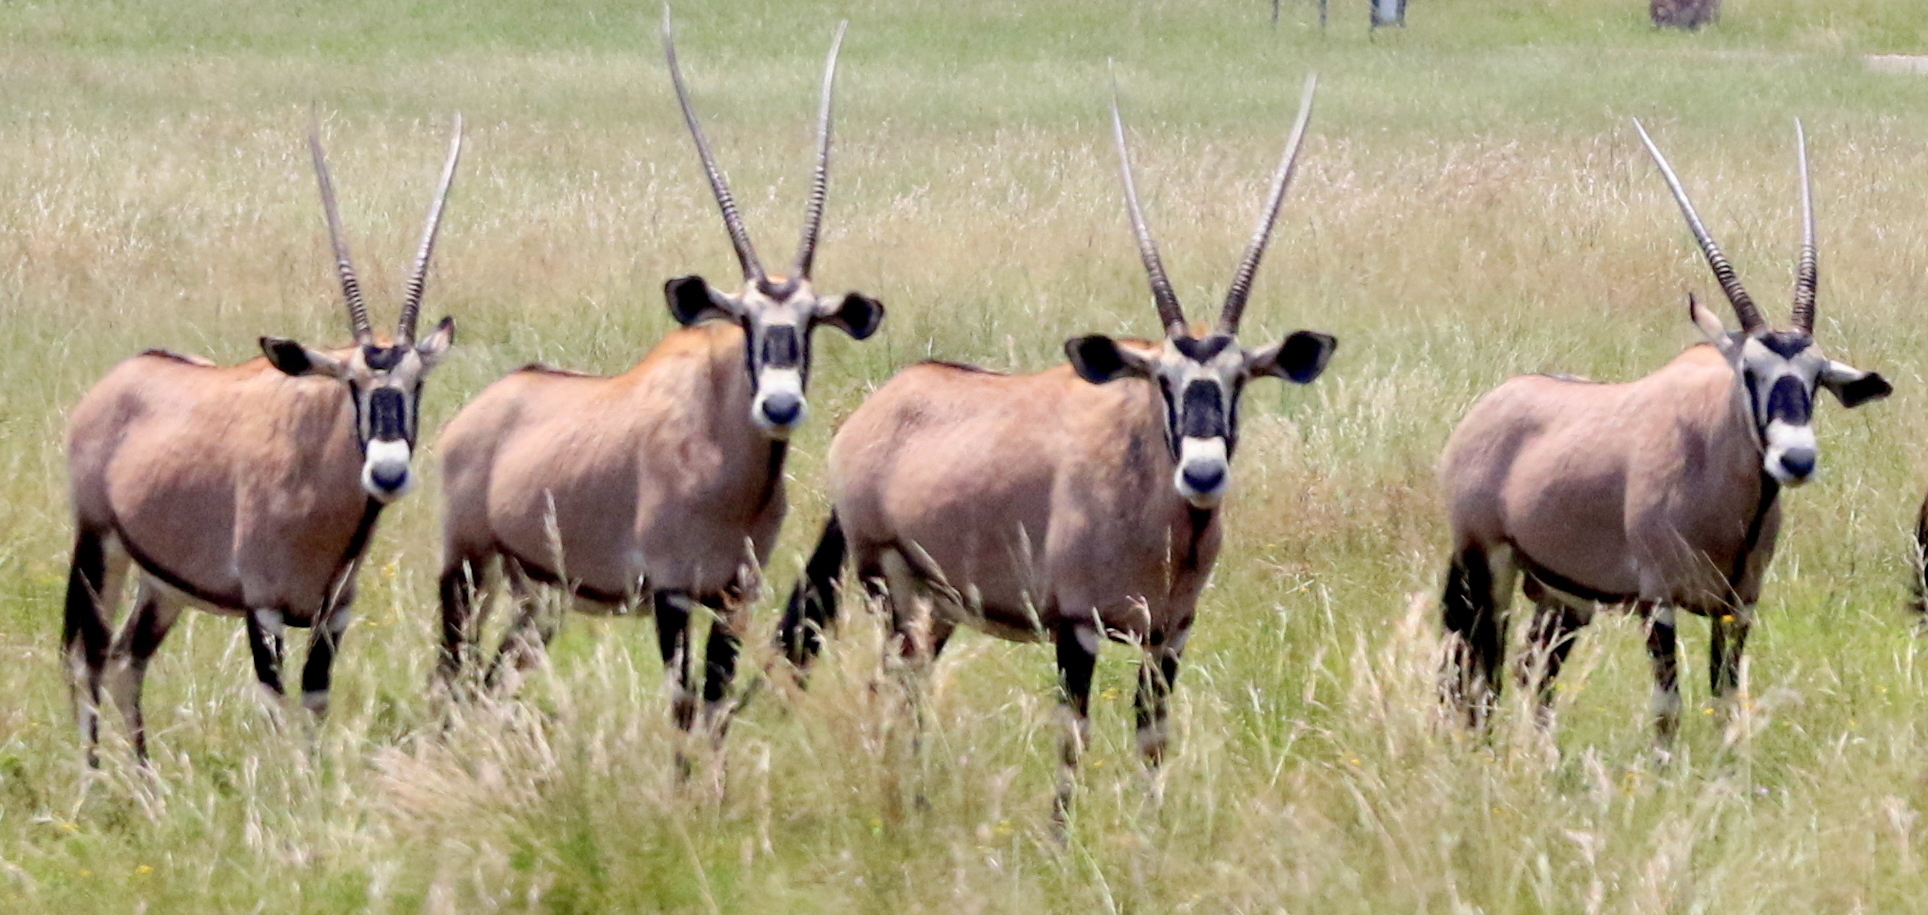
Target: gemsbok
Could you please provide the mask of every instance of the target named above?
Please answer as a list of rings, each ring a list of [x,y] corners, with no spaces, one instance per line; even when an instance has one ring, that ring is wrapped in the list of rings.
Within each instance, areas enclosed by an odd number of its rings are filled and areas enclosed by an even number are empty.
[[[601,378],[532,364],[489,386],[451,421],[442,438],[445,472],[445,559],[441,581],[443,639],[438,671],[460,694],[471,644],[487,602],[482,586],[498,557],[519,608],[485,679],[528,666],[556,631],[557,614],[543,612],[531,582],[564,587],[578,610],[622,613],[644,598],[651,599],[677,727],[687,732],[696,724],[690,628],[699,604],[714,614],[706,648],[702,690],[707,722],[724,712],[751,597],[786,513],[784,470],[788,439],[805,418],[812,330],[828,324],[861,341],[874,333],[885,315],[881,303],[860,293],[821,297],[811,282],[825,199],[831,136],[831,103],[842,25],[833,40],[823,76],[815,170],[796,259],[787,275],[765,272],[695,114],[679,65],[666,9],[662,36],[672,83],[742,271],[743,287],[730,295],[695,275],[671,279],[664,285],[671,316],[681,325],[624,374]]]
[[[891,652],[899,657],[913,709],[918,703],[916,682],[960,624],[1012,641],[1051,641],[1055,646],[1066,723],[1056,811],[1060,824],[1069,807],[1078,759],[1087,742],[1089,691],[1101,638],[1135,644],[1143,650],[1136,697],[1138,747],[1153,768],[1165,752],[1167,702],[1222,535],[1220,504],[1229,489],[1241,394],[1250,380],[1271,375],[1305,385],[1320,375],[1336,345],[1334,337],[1302,329],[1271,345],[1247,349],[1236,338],[1255,274],[1295,171],[1317,82],[1308,78],[1295,123],[1253,234],[1234,273],[1214,330],[1188,326],[1142,214],[1116,98],[1111,113],[1127,208],[1164,337],[1155,341],[1089,335],[1066,341],[1069,363],[1036,374],[1009,375],[944,362],[907,367],[867,399],[835,435],[827,462],[834,509],[780,624],[777,640],[800,670],[821,650],[821,632],[835,622],[838,584],[848,557],[870,597],[888,610]]]
[[[1676,669],[1676,608],[1710,618],[1710,677],[1713,696],[1724,700],[1740,686],[1742,652],[1780,529],[1780,491],[1811,479],[1818,462],[1812,421],[1816,388],[1826,388],[1848,409],[1888,396],[1892,387],[1879,376],[1827,358],[1813,339],[1817,282],[1815,226],[1804,135],[1796,121],[1803,234],[1788,330],[1770,328],[1705,226],[1671,166],[1636,119],[1634,123],[1741,325],[1735,333],[1690,295],[1688,315],[1705,339],[1643,379],[1614,385],[1546,374],[1513,378],[1479,399],[1453,434],[1440,459],[1440,479],[1449,504],[1453,548],[1441,607],[1449,648],[1443,690],[1474,725],[1485,720],[1500,690],[1508,608],[1516,580],[1534,606],[1529,655],[1518,671],[1523,689],[1537,686],[1542,722],[1549,720],[1555,679],[1579,631],[1599,605],[1630,605],[1644,617],[1655,688],[1650,707],[1663,751],[1677,728],[1680,705]]]
[[[354,342],[342,350],[318,350],[287,339],[261,337],[263,356],[232,367],[153,349],[122,362],[84,396],[70,416],[68,450],[76,541],[66,598],[63,644],[89,760],[94,762],[103,671],[112,665],[112,695],[126,717],[139,758],[148,758],[140,696],[147,664],[187,604],[244,619],[257,679],[277,705],[284,695],[281,667],[285,626],[312,629],[301,685],[303,705],[319,716],[326,714],[332,665],[349,621],[358,565],[382,509],[409,490],[423,381],[453,343],[454,321],[446,317],[426,338],[415,337],[430,261],[463,142],[458,115],[392,342],[374,333],[342,231],[334,190],[316,124],[309,143]],[[134,609],[115,637],[108,631],[129,562],[139,571]]]

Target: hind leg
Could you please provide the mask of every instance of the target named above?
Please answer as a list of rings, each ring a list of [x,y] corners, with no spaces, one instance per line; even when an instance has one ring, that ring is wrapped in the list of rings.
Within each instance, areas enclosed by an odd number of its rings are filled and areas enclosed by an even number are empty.
[[[184,605],[152,579],[143,576],[138,584],[134,610],[111,647],[109,656],[111,692],[125,719],[139,760],[145,764],[149,758],[142,706],[144,679],[149,661],[178,619]]]
[[[1441,693],[1462,713],[1470,727],[1484,725],[1500,695],[1508,608],[1518,575],[1507,549],[1467,545],[1454,555],[1442,597],[1442,618],[1446,632],[1447,655]]]
[[[1537,718],[1542,728],[1551,726],[1556,694],[1556,681],[1577,639],[1579,630],[1591,621],[1590,607],[1577,606],[1552,593],[1530,577],[1526,580],[1526,594],[1536,605],[1528,634],[1527,652],[1519,661],[1517,675],[1521,689],[1535,692],[1537,703]]]
[[[441,620],[441,640],[434,677],[439,688],[449,690],[459,696],[466,695],[472,684],[465,681],[479,665],[475,643],[488,609],[488,574],[495,557],[489,555],[452,559],[446,564],[439,581]]]
[[[546,654],[546,650],[560,627],[561,609],[551,611],[544,606],[540,595],[520,564],[505,559],[504,570],[517,611],[504,634],[499,648],[485,680],[486,688],[492,691],[502,687],[538,663]]]

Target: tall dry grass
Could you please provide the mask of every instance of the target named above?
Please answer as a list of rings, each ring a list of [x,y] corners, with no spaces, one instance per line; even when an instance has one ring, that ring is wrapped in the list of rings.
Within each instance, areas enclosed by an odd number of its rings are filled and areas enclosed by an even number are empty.
[[[786,252],[803,202],[816,64],[836,18],[850,17],[822,282],[878,294],[891,310],[879,339],[819,347],[814,422],[793,451],[794,509],[771,579],[787,583],[823,513],[820,457],[837,420],[900,365],[932,355],[1021,371],[1051,365],[1068,335],[1153,331],[1103,128],[1108,58],[1115,58],[1154,227],[1188,307],[1207,316],[1227,281],[1308,68],[1324,76],[1312,139],[1246,322],[1253,338],[1317,326],[1343,341],[1329,374],[1310,388],[1251,390],[1223,555],[1176,696],[1177,748],[1155,808],[1127,735],[1133,659],[1113,649],[1099,668],[1096,734],[1068,847],[1046,830],[1055,740],[1049,653],[961,636],[934,675],[929,757],[913,767],[894,755],[876,629],[855,610],[810,691],[765,690],[693,783],[679,787],[654,645],[638,620],[573,618],[521,700],[442,719],[422,698],[432,641],[437,504],[434,482],[383,518],[325,726],[271,729],[253,697],[244,641],[232,621],[193,615],[165,645],[148,682],[155,771],[133,770],[123,747],[97,775],[83,771],[56,662],[58,604],[69,544],[60,443],[64,408],[119,358],[153,345],[244,359],[263,332],[325,342],[345,337],[300,136],[311,102],[321,109],[349,230],[374,302],[394,303],[451,112],[464,111],[472,132],[426,307],[458,317],[460,351],[429,382],[429,429],[506,369],[534,359],[603,372],[630,365],[669,326],[658,290],[667,276],[731,264],[658,62],[653,9],[614,4],[245,4],[0,4],[0,545],[0,902],[8,911],[1039,911],[1770,911],[1910,908],[1921,892],[1925,683],[1903,602],[1925,424],[1919,305],[1928,295],[1928,78],[1867,71],[1858,54],[1924,52],[1928,25],[1907,3],[1730,0],[1722,26],[1696,37],[1650,32],[1637,2],[1424,0],[1400,33],[1340,20],[1324,35],[1295,4],[1275,34],[1258,3],[758,2],[678,8],[681,40],[699,104],[761,244]],[[1750,652],[1750,702],[1732,725],[1693,721],[1671,768],[1650,765],[1639,633],[1620,617],[1589,629],[1562,686],[1558,729],[1541,735],[1517,706],[1483,739],[1442,726],[1432,700],[1441,522],[1430,464],[1455,419],[1479,392],[1519,371],[1636,377],[1692,341],[1683,291],[1713,289],[1625,119],[1654,129],[1759,298],[1784,309],[1797,235],[1790,118],[1808,122],[1822,232],[1821,340],[1831,354],[1892,378],[1896,397],[1853,413],[1822,408],[1823,477],[1788,498],[1788,525]],[[1702,670],[1703,629],[1687,624],[1688,670]]]

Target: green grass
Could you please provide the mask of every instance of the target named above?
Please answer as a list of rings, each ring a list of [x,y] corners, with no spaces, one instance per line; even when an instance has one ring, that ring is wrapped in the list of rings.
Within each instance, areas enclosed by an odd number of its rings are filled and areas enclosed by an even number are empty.
[[[668,328],[660,283],[681,272],[728,276],[732,262],[662,73],[654,6],[610,3],[0,2],[0,513],[0,910],[161,911],[1773,911],[1913,908],[1924,891],[1928,681],[1903,604],[1928,431],[1921,316],[1928,274],[1928,77],[1869,71],[1864,53],[1928,53],[1928,17],[1903,0],[1728,0],[1721,25],[1694,36],[1652,31],[1639,0],[1414,0],[1407,29],[1370,35],[1350,2],[1321,34],[1310,3],[1289,3],[1275,32],[1265,2],[1146,0],[678,4],[679,44],[713,138],[768,260],[787,255],[806,186],[814,89],[831,28],[850,18],[821,286],[879,295],[890,317],[872,342],[820,338],[811,425],[792,451],[793,509],[770,579],[787,586],[825,510],[820,460],[836,422],[901,365],[928,356],[1036,370],[1076,333],[1153,333],[1155,319],[1126,229],[1105,122],[1109,76],[1119,80],[1151,220],[1182,296],[1201,320],[1224,289],[1309,69],[1323,77],[1308,153],[1245,322],[1252,340],[1317,326],[1343,341],[1329,373],[1310,389],[1252,388],[1228,534],[1176,695],[1177,742],[1157,808],[1130,744],[1130,653],[1108,650],[1071,843],[1049,839],[1056,732],[1049,651],[960,635],[935,674],[929,759],[915,767],[894,756],[875,625],[856,609],[808,694],[766,690],[730,733],[721,778],[679,785],[653,638],[638,620],[573,617],[521,702],[474,712],[444,732],[424,696],[434,619],[438,487],[431,483],[383,518],[325,726],[275,733],[253,696],[245,643],[235,622],[196,613],[174,631],[147,683],[157,765],[148,778],[116,747],[98,776],[84,771],[55,655],[69,533],[61,443],[65,409],[118,359],[153,345],[241,360],[261,333],[334,343],[345,337],[301,135],[311,104],[321,110],[352,243],[382,320],[392,309],[453,113],[471,127],[426,312],[457,316],[459,350],[429,381],[428,429],[508,368],[536,359],[603,372],[629,366]],[[1750,647],[1750,697],[1730,728],[1705,714],[1704,625],[1683,626],[1690,716],[1673,766],[1651,765],[1639,627],[1615,616],[1589,629],[1562,688],[1559,727],[1544,736],[1513,706],[1484,740],[1442,725],[1432,696],[1443,528],[1431,461],[1468,402],[1507,376],[1536,370],[1635,378],[1693,341],[1683,291],[1714,292],[1627,117],[1654,130],[1758,298],[1783,315],[1797,234],[1791,120],[1806,119],[1822,230],[1821,342],[1833,356],[1888,375],[1897,395],[1856,412],[1822,408],[1823,477],[1788,497],[1786,529]],[[759,602],[758,640],[774,621],[774,592]]]

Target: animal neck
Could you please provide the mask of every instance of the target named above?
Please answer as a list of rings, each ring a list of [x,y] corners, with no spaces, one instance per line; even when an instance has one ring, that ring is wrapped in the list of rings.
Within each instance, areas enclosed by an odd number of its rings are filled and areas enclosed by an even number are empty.
[[[746,334],[734,324],[720,324],[699,328],[711,335],[706,372],[709,401],[701,406],[712,439],[720,448],[730,477],[740,482],[745,497],[759,512],[781,497],[781,482],[788,451],[786,442],[771,439],[750,419],[756,392],[748,367]]]
[[[281,412],[285,420],[277,425],[280,433],[291,437],[291,444],[298,459],[309,468],[308,478],[322,483],[330,493],[338,492],[358,503],[367,496],[360,483],[363,461],[357,426],[357,405],[345,385],[335,381],[316,378],[287,378],[269,367],[269,380],[280,387],[285,396]]]

